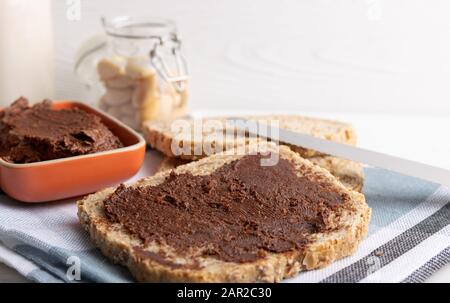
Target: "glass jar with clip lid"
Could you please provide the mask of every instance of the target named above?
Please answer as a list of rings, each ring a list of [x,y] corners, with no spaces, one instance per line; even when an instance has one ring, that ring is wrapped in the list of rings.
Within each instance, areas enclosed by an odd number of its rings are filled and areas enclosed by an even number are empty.
[[[75,71],[92,93],[100,109],[110,114],[135,129],[140,130],[144,121],[172,119],[185,115],[187,110],[188,88],[189,77],[186,60],[181,51],[181,44],[175,23],[169,20],[157,18],[136,18],[124,16],[111,18],[102,18],[102,24],[105,33],[91,38],[79,49],[76,60]]]

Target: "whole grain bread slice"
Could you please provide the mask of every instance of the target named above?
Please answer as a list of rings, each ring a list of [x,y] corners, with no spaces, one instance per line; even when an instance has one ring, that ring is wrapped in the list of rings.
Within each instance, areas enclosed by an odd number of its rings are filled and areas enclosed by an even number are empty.
[[[81,224],[89,233],[94,243],[101,249],[102,253],[115,262],[126,266],[139,282],[278,282],[285,278],[292,277],[301,271],[324,267],[336,260],[351,254],[357,249],[358,245],[367,232],[371,212],[362,194],[349,190],[326,170],[317,166],[306,160],[285,146],[279,147],[272,143],[260,143],[249,146],[248,153],[255,153],[262,150],[277,153],[283,159],[289,160],[295,167],[298,176],[307,178],[312,181],[326,184],[336,192],[350,197],[350,204],[338,214],[332,214],[330,219],[334,227],[330,232],[312,234],[308,245],[303,250],[294,250],[282,253],[270,253],[253,262],[241,263],[227,262],[208,256],[193,256],[188,253],[175,252],[171,247],[153,242],[144,244],[142,240],[131,234],[120,224],[109,221],[105,214],[104,202],[116,189],[110,188],[89,196],[78,202],[78,216]],[[178,174],[189,173],[196,175],[208,175],[224,165],[243,157],[230,150],[176,168],[172,173]],[[164,182],[172,171],[164,171],[142,180],[131,186],[155,186]],[[136,246],[148,254],[158,255],[158,258],[143,258],[141,254],[136,254]]]
[[[349,189],[359,192],[362,192],[364,181],[364,174],[362,165],[356,162],[331,156],[317,156],[308,158],[309,161],[327,170],[341,182],[345,186]],[[173,169],[177,167],[192,162],[189,160],[171,157],[164,157],[156,172],[160,172]]]
[[[258,140],[254,138],[248,138],[238,134],[224,134],[218,137],[218,132],[222,133],[224,127],[220,128],[220,124],[225,125],[226,117],[212,117],[203,119],[181,119],[170,121],[149,121],[144,123],[143,128],[144,135],[148,144],[154,148],[160,151],[169,157],[177,157],[194,160],[204,157],[211,154],[206,152],[204,147],[214,147],[221,151],[231,149],[241,145],[254,143]],[[357,138],[355,129],[349,124],[336,121],[306,117],[298,115],[263,115],[259,116],[246,116],[242,118],[263,123],[270,124],[275,121],[281,129],[302,133],[314,136],[319,138],[352,145],[356,145]],[[321,154],[316,151],[296,146],[291,146],[291,149],[297,152],[303,157],[307,158],[319,155]],[[190,146],[191,153],[179,153],[180,147]],[[217,126],[213,123],[207,122],[217,122]]]

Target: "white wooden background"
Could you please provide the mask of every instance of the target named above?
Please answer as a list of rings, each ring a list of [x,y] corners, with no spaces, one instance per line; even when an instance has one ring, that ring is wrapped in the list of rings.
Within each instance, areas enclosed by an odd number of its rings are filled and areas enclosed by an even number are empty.
[[[54,13],[57,60],[66,67],[57,71],[57,97],[84,98],[71,69],[74,53],[81,42],[93,34],[101,32],[99,19],[101,15],[143,15],[167,17],[177,21],[191,63],[192,79],[191,109],[250,109],[276,111],[302,111],[450,115],[450,0],[260,0],[256,1],[228,0],[126,0],[81,0],[81,20],[72,21],[67,18],[67,11],[76,0],[54,0]]]

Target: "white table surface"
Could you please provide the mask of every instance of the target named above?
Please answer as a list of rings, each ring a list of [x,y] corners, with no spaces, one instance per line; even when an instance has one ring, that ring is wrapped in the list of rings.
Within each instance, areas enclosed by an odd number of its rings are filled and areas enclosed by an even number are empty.
[[[375,115],[339,114],[329,114],[307,113],[310,115],[339,119],[353,123],[359,132],[359,146],[415,160],[420,161],[450,169],[450,142],[446,133],[450,128],[450,117],[424,117]],[[0,264],[0,282],[24,282],[26,280],[13,270],[5,266]],[[447,265],[432,276],[427,282],[450,282],[450,265]],[[202,114],[207,115],[226,114],[223,112],[207,112],[203,111]]]

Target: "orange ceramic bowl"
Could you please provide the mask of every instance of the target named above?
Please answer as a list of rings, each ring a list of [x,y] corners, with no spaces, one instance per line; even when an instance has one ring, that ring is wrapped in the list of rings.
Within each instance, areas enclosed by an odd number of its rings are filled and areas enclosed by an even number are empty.
[[[144,160],[146,144],[144,139],[136,132],[117,120],[91,107],[81,103],[68,101],[54,102],[54,109],[62,109],[77,108],[99,116],[104,124],[120,139],[125,147],[109,151],[73,157],[27,164],[16,164],[7,162],[0,158],[0,188],[11,197],[19,201],[28,202],[43,202],[52,201],[79,196],[97,191],[103,188],[115,185],[135,175],[139,170]]]

